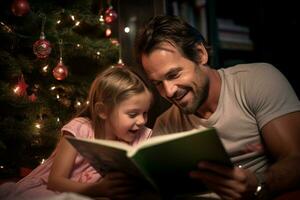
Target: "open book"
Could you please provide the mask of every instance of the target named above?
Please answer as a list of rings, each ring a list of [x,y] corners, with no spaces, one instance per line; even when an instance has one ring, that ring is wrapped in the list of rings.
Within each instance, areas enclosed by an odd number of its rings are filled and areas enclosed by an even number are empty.
[[[74,138],[76,137],[66,136],[66,138],[78,151],[84,157],[88,160],[95,169],[99,171],[102,175],[110,171],[121,171],[144,180],[156,189],[161,193],[168,193],[189,194],[202,192],[206,191],[206,187],[189,177],[189,172],[197,168],[197,163],[202,160],[209,161],[232,167],[233,165],[228,156],[217,134],[216,129],[211,128],[205,129],[195,129],[188,131],[154,137],[140,143],[134,147],[117,141],[96,139],[95,140]]]

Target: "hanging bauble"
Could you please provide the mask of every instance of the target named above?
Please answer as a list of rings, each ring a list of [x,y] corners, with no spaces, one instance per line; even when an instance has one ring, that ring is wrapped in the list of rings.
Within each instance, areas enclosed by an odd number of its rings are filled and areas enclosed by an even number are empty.
[[[14,15],[19,16],[23,16],[29,12],[30,11],[30,7],[28,1],[26,0],[14,0],[12,4],[11,9]]]
[[[47,58],[51,52],[52,48],[52,47],[51,43],[47,40],[46,41],[44,31],[46,20],[46,16],[45,14],[41,14],[42,18],[43,17],[42,21],[41,32],[39,40],[36,41],[33,45],[33,51],[35,55],[39,58]]]
[[[33,45],[33,51],[35,55],[39,58],[47,58],[51,52],[52,48],[52,46],[50,42],[43,37],[41,36],[39,40],[36,41]]]
[[[55,79],[59,80],[63,80],[67,77],[68,73],[68,69],[67,68],[62,61],[63,60],[60,60],[56,67],[53,70],[53,75],[55,78]]]
[[[37,96],[33,93],[29,96],[28,95],[28,99],[32,102],[35,102],[37,98]]]
[[[28,83],[27,85],[25,81],[23,76],[22,74],[18,81],[17,85],[14,89],[15,94],[19,96],[23,96],[27,95],[27,93]]]
[[[104,17],[105,23],[109,24],[113,22],[117,19],[117,14],[115,10],[114,10],[112,6],[110,6],[105,12]]]

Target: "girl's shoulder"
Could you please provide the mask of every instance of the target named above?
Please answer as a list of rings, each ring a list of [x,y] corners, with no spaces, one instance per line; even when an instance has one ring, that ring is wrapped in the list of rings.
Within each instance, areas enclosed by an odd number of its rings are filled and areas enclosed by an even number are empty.
[[[94,137],[94,131],[91,124],[90,120],[87,118],[80,117],[76,117],[63,126],[61,130],[62,134],[65,130],[66,131],[70,133],[75,137],[84,138],[89,138],[93,139]]]

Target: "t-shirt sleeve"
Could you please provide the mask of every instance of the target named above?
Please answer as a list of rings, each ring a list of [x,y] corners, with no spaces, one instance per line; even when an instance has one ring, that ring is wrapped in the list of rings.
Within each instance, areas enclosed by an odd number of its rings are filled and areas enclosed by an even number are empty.
[[[246,95],[249,102],[250,107],[252,111],[255,115],[260,129],[271,120],[281,116],[288,113],[294,112],[300,110],[300,103],[298,98],[292,87],[288,81],[280,71],[273,66],[265,63],[261,63],[250,67],[254,67],[247,76],[249,77],[243,77],[247,80],[246,83]]]
[[[93,139],[94,137],[94,132],[91,126],[91,124],[89,120],[79,117],[81,118],[75,118],[73,119],[68,123],[62,127],[61,132],[63,136],[65,131],[66,131],[70,133],[75,137],[82,138],[88,138]]]

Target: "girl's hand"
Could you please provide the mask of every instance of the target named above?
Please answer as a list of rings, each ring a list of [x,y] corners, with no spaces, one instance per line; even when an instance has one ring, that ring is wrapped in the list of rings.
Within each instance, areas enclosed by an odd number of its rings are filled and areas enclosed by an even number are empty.
[[[190,177],[195,179],[199,179],[199,181],[203,182],[208,188],[219,195],[223,199],[252,199],[257,186],[257,181],[255,175],[251,171],[244,169],[238,167],[230,168],[215,164],[207,162],[202,162],[198,164],[199,171],[193,171],[190,173]]]
[[[103,195],[111,199],[132,199],[137,194],[138,190],[137,186],[137,182],[133,179],[125,174],[120,172],[112,172],[108,173],[103,177],[98,184],[99,184],[99,189]]]

